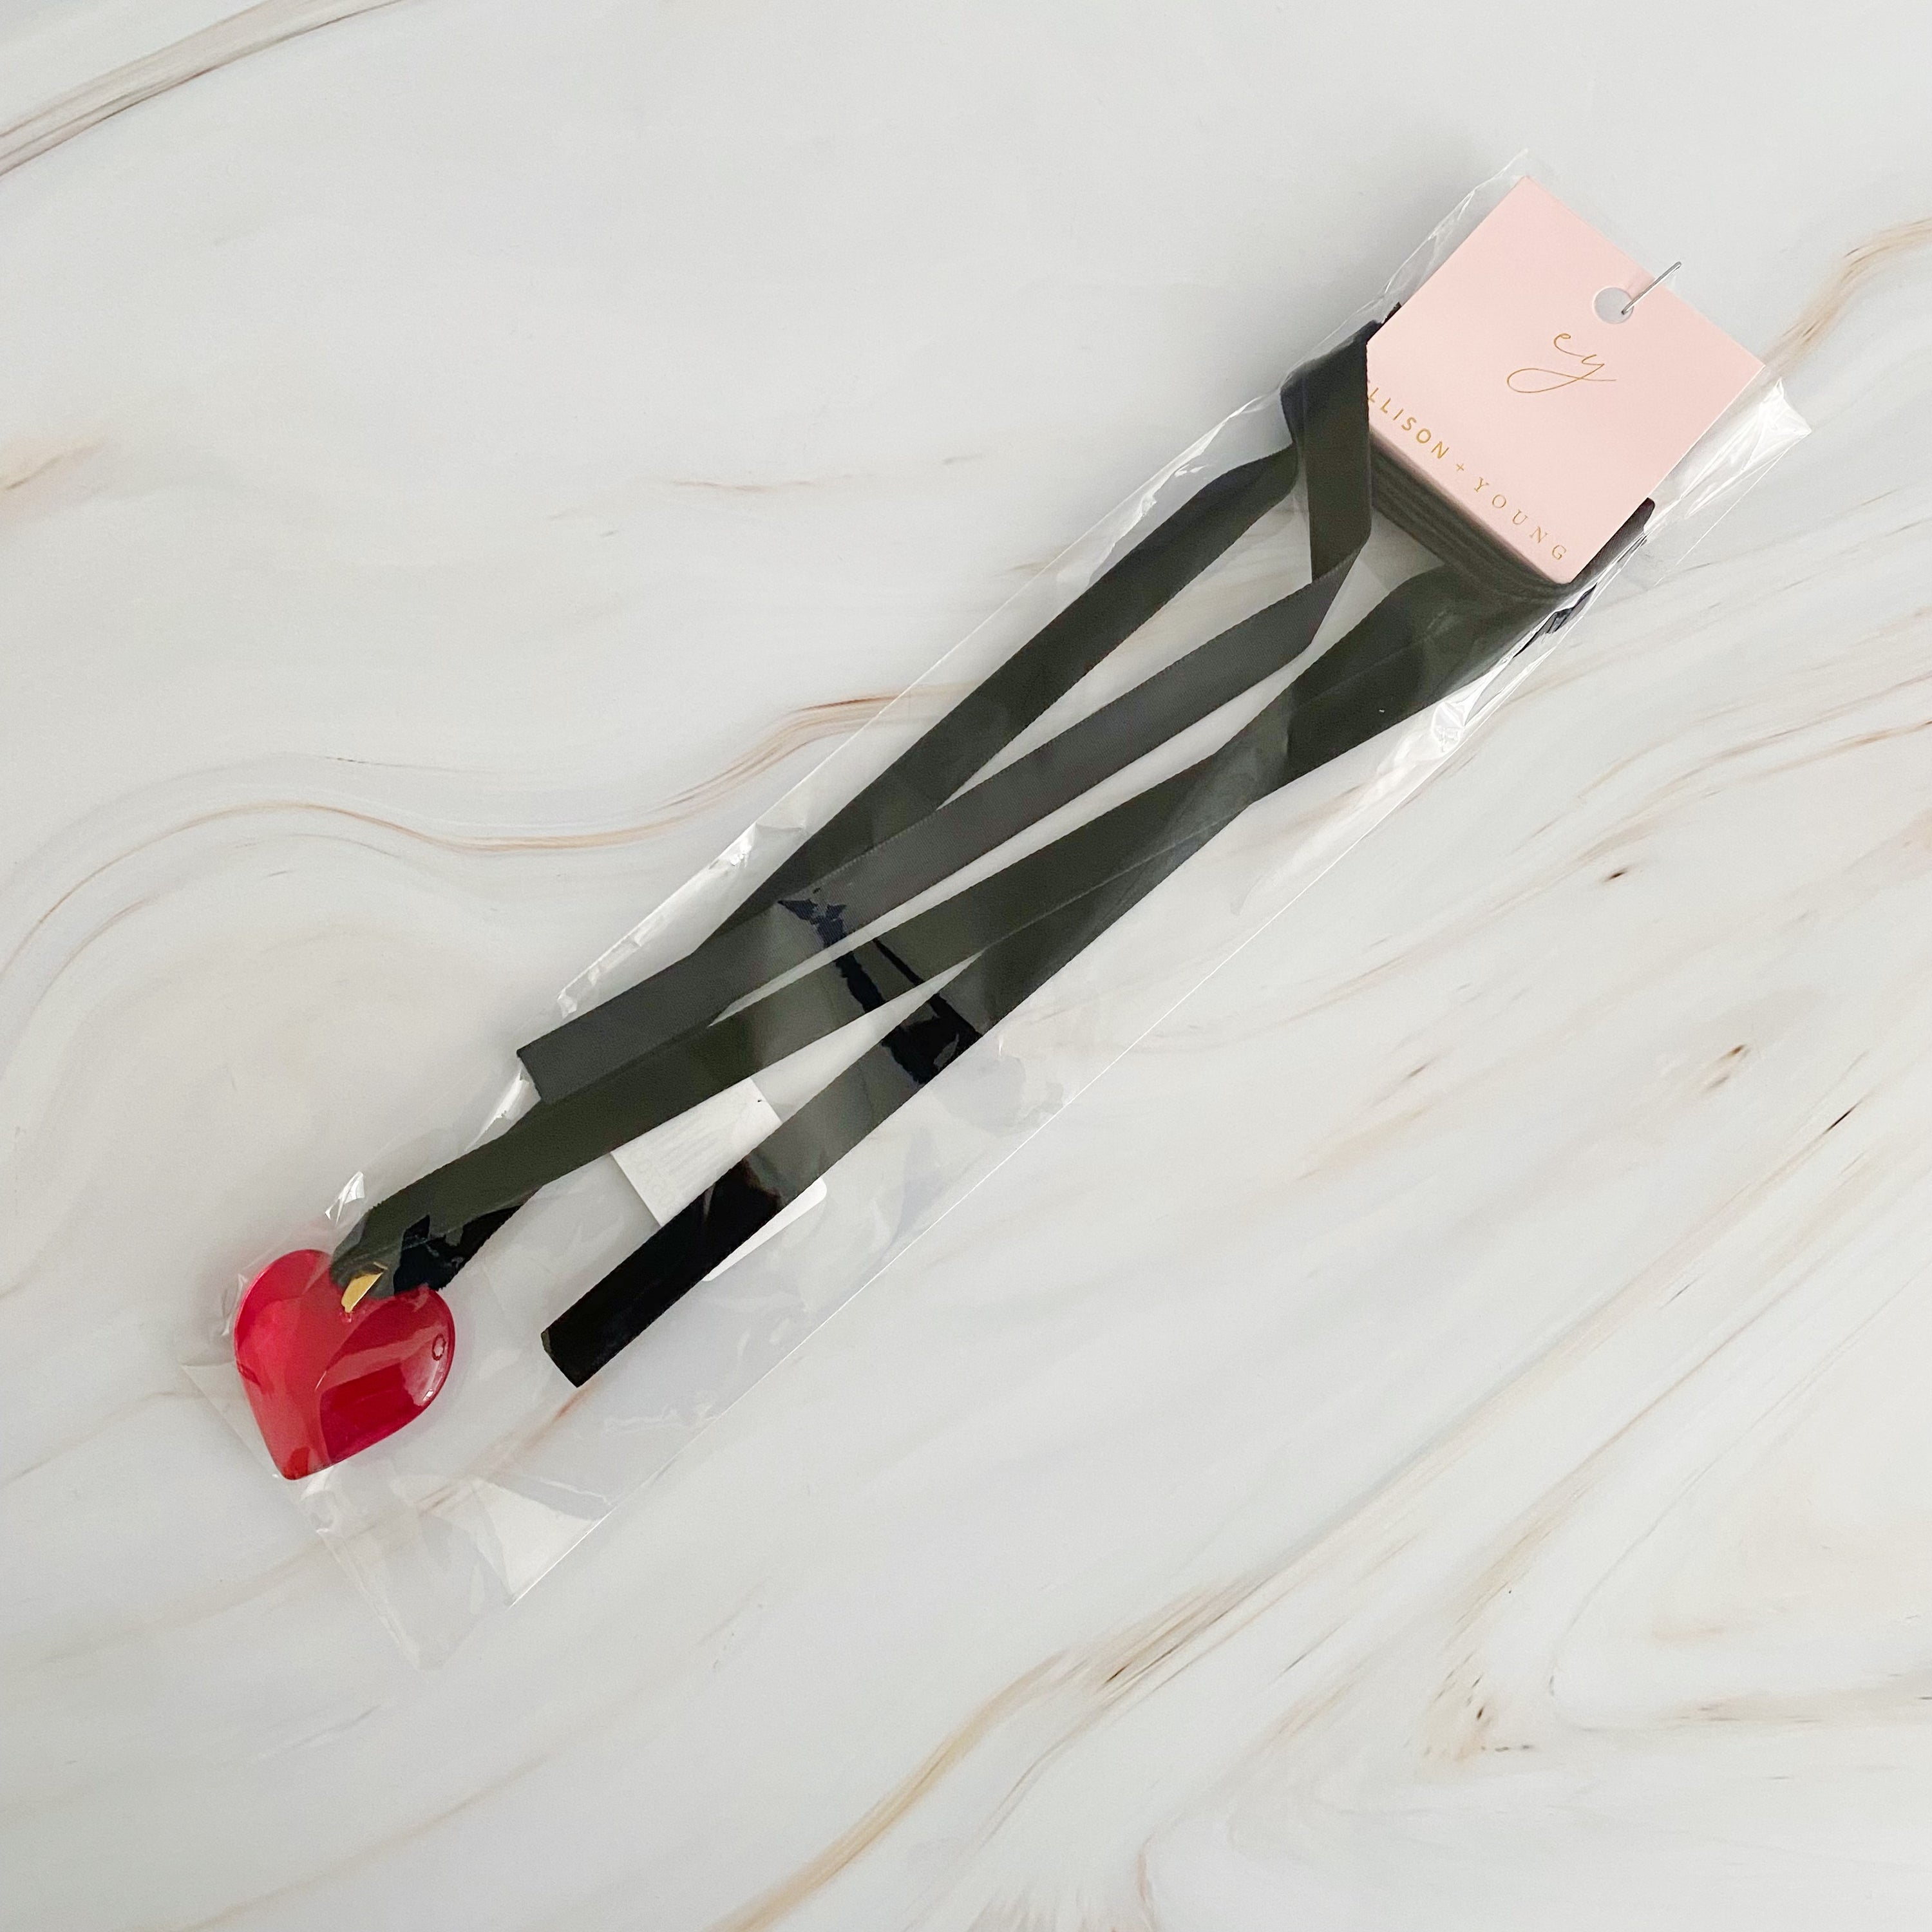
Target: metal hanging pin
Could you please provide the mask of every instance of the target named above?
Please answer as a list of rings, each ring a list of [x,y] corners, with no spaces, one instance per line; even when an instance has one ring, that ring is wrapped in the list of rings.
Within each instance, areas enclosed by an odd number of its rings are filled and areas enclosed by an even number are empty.
[[[1674,275],[1684,265],[1682,260],[1675,262],[1633,295],[1619,289],[1605,289],[1596,298],[1595,308],[1600,320],[1618,323],[1628,320],[1639,302]]]

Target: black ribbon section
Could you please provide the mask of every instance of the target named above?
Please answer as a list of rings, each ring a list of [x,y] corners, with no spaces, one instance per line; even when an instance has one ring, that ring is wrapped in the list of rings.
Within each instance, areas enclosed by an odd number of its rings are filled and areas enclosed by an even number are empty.
[[[542,1339],[554,1362],[572,1383],[580,1386],[687,1292],[727,1261],[874,1130],[1198,848],[1198,842],[1177,846],[986,948],[963,972],[852,1065],[551,1324]]]
[[[383,1292],[404,1256],[418,1282],[444,1286],[496,1229],[481,1217],[524,1199],[500,1177],[551,1136],[550,1102],[593,1087],[617,1066],[702,1026],[735,1001],[948,877],[1288,662],[1311,642],[1354,551],[1328,560],[1332,582],[1312,584],[1206,644],[958,799],[951,794],[1288,495],[1300,466],[1295,443],[1209,481],[950,711],[758,887],[712,938],[644,984],[522,1049],[541,1099],[481,1172],[458,1172],[487,1154],[482,1148],[376,1203],[332,1260],[333,1275],[343,1285],[372,1268],[385,1270]],[[600,1110],[595,1102],[557,1122],[556,1154],[586,1144],[577,1130]],[[1331,514],[1319,537],[1331,549],[1348,540]],[[1366,345],[1366,330],[1343,353]]]
[[[1252,802],[1478,677],[1526,638],[1579,608],[1589,582],[1639,537],[1647,505],[1571,586],[1553,586],[1496,545],[1394,461],[1370,454],[1364,334],[1290,379],[1281,398],[1292,448],[1216,479],[1121,560],[802,847],[710,940],[665,971],[523,1049],[541,1100],[503,1134],[379,1204],[332,1261],[338,1282],[380,1266],[389,1285],[442,1286],[532,1192],[966,958],[966,969],[562,1316],[544,1339],[563,1372],[580,1382],[970,1045]],[[935,906],[719,1020],[724,1009],[883,916],[1294,660],[1310,643],[1368,533],[1372,502],[1436,550],[1443,564],[1401,586],[1213,754]],[[1238,538],[1290,487],[1298,450],[1307,477],[1312,580],[975,787],[957,788]]]
[[[1372,640],[1392,646],[1310,701],[1292,686],[1214,756],[1142,797],[1162,797],[1151,838],[1124,837],[1117,854],[1138,852],[1099,890],[1085,894],[989,946],[908,1025],[965,1022],[975,1037],[994,1027],[1070,958],[1256,800],[1482,676],[1522,641],[1522,614],[1471,589],[1460,572],[1445,568],[1402,585],[1348,641],[1366,650]],[[890,1035],[586,1294],[544,1332],[544,1345],[565,1376],[580,1386],[681,1296],[715,1270],[927,1083],[907,1070]]]

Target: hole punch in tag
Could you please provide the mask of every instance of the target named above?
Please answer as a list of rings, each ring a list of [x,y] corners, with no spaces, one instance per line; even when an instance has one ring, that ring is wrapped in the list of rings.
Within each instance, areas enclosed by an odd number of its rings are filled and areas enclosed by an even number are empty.
[[[1552,582],[1569,583],[1762,370],[1760,362],[1532,179],[1522,179],[1370,340],[1367,350],[1370,432],[1384,449]]]

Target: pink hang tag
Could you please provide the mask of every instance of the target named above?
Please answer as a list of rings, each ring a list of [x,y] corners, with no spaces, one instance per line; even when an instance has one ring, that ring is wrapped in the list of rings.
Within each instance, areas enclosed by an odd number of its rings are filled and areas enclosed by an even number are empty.
[[[1761,370],[1762,364],[1666,287],[1648,288],[1649,274],[1533,180],[1522,178],[1372,338],[1366,347],[1372,430],[1383,447],[1553,582],[1570,582]]]

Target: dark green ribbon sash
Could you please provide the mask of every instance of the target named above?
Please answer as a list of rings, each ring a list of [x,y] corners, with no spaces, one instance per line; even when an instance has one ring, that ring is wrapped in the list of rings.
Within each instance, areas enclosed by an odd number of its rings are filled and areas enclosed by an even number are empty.
[[[1288,379],[1280,398],[1290,447],[1217,478],[1138,543],[839,812],[691,955],[521,1050],[540,1100],[504,1133],[378,1204],[332,1260],[338,1282],[382,1267],[381,1292],[443,1285],[536,1190],[956,965],[972,962],[551,1325],[544,1346],[573,1382],[585,1379],[1250,804],[1480,677],[1538,630],[1564,621],[1610,563],[1640,539],[1646,505],[1571,586],[1553,586],[1505,552],[1369,442],[1364,333]],[[1372,502],[1444,560],[1396,590],[1214,753],[878,937],[826,958],[825,953],[1294,661],[1312,641],[1368,535]],[[958,788],[1225,550],[1292,487],[1298,458],[1306,474],[1312,580],[969,790]],[[724,1010],[816,957],[816,968],[722,1019]]]

